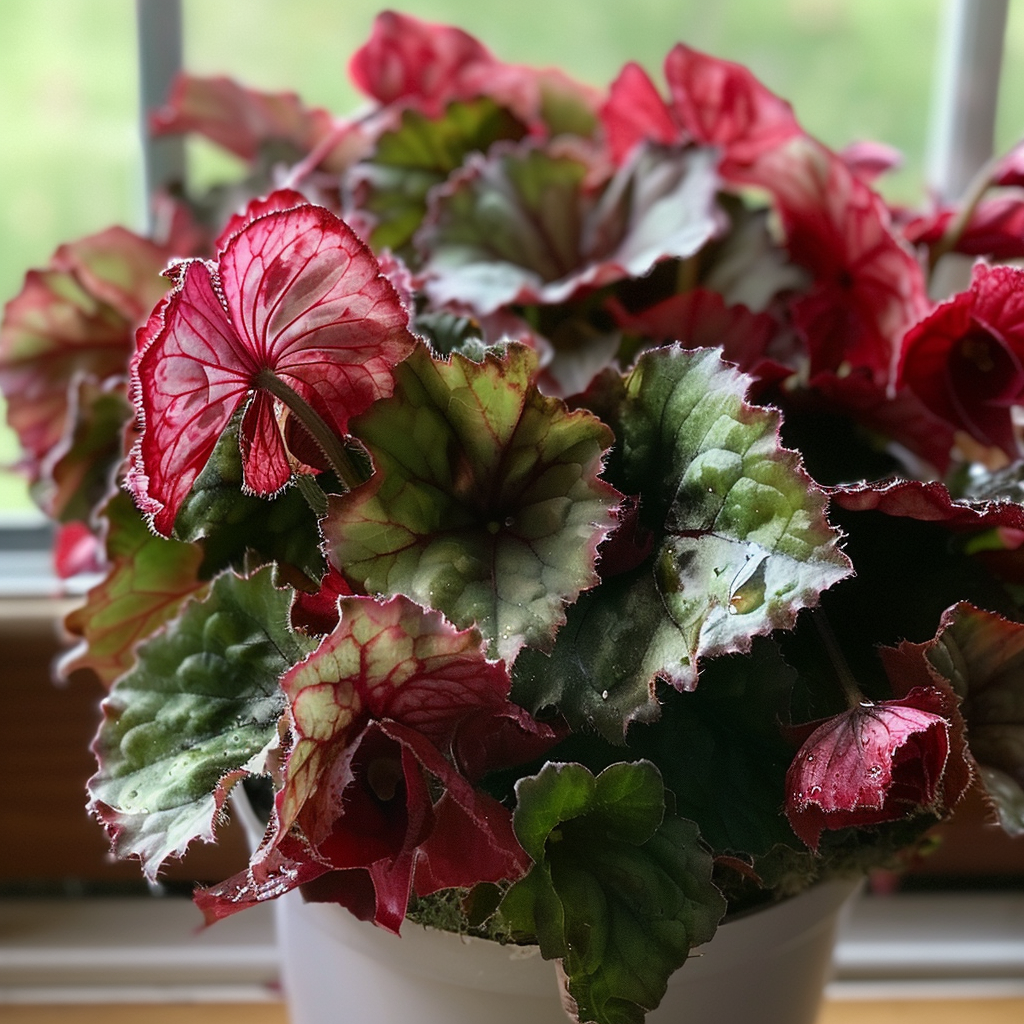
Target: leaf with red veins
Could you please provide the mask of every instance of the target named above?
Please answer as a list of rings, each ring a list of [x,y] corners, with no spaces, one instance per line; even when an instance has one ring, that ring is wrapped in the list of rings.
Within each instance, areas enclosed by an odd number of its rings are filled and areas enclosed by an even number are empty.
[[[291,702],[295,740],[288,764],[289,781],[279,806],[283,830],[289,828],[310,798],[333,799],[321,789],[323,775],[369,719],[394,721],[423,735],[465,773],[476,778],[490,768],[510,764],[506,751],[510,742],[518,742],[521,762],[537,755],[555,736],[508,700],[510,681],[503,664],[488,661],[479,632],[471,630],[458,631],[436,611],[427,611],[400,596],[382,604],[372,598],[355,596],[339,599],[340,623],[308,659],[287,673],[280,684]],[[481,758],[476,738],[481,733],[493,740],[495,733],[508,733],[497,747],[503,752],[493,765]]]
[[[69,433],[72,414],[68,392],[79,378],[87,378],[99,385],[124,381],[134,344],[134,330],[168,287],[160,275],[168,256],[167,251],[121,228],[113,228],[58,248],[47,269],[28,271],[22,291],[7,303],[0,332],[0,388],[7,401],[7,420],[19,437],[29,478],[36,481],[45,473],[44,460]]]
[[[538,69],[501,62],[479,41],[458,27],[426,22],[405,14],[386,10],[375,18],[370,40],[353,55],[348,69],[356,85],[382,104],[411,107],[434,119],[442,116],[448,103],[489,97],[530,125],[534,133],[555,135],[563,133],[591,136],[600,94],[556,69]]]
[[[699,143],[719,148],[723,154],[721,170],[726,178],[738,173],[761,155],[803,134],[789,103],[772,93],[744,66],[707,55],[679,43],[669,52],[665,62],[665,75],[676,114],[692,137]]]
[[[781,217],[791,258],[813,275],[809,292],[795,298],[791,307],[794,320],[809,349],[811,376],[847,366],[868,368],[882,385],[888,382],[903,334],[929,310],[923,269],[917,259],[893,229],[891,217],[883,201],[840,158],[812,139],[799,139],[758,159],[751,179],[773,193]]]
[[[1024,835],[1024,625],[963,602],[946,610],[934,640],[922,645],[906,645],[926,662],[935,683],[948,684],[962,701],[961,708],[966,724],[967,743],[987,798],[994,807],[1005,830],[1015,836]]]
[[[167,103],[151,116],[150,127],[154,137],[195,132],[248,162],[255,162],[262,153],[274,147],[281,151],[281,159],[291,163],[320,146],[326,148],[317,166],[328,172],[341,173],[358,158],[366,144],[366,138],[356,124],[345,128],[325,109],[305,107],[297,95],[291,92],[271,93],[249,89],[226,77],[202,77],[180,74],[174,81]]]
[[[786,776],[786,814],[795,832],[811,849],[817,851],[822,831],[894,822],[922,812],[941,813],[948,805],[943,783],[950,754],[950,700],[935,687],[914,688],[901,698],[876,703],[864,702],[835,717],[817,724],[799,750]]]
[[[333,771],[333,802],[307,807],[297,829],[286,834],[274,820],[266,844],[257,851],[248,870],[194,897],[210,922],[302,886],[306,898],[340,903],[361,918],[398,934],[412,892],[422,897],[438,890],[519,878],[529,862],[514,836],[510,812],[491,797],[474,789],[422,735],[393,721],[370,722],[341,756],[342,767]]]
[[[913,391],[931,411],[984,446],[1000,448],[1013,460],[1020,455],[1012,414],[1013,407],[1024,401],[1024,271],[1010,267],[989,267],[979,264],[974,270],[970,288],[942,304],[908,331],[901,348],[897,382]]]
[[[273,403],[259,378],[270,374],[310,405],[339,437],[346,432],[349,418],[392,390],[392,367],[413,348],[406,310],[370,252],[346,225],[324,208],[306,204],[278,210],[272,196],[248,223],[232,235],[215,263],[191,261],[179,266],[175,291],[145,330],[151,340],[133,367],[133,389],[145,424],[130,481],[141,509],[152,514],[155,529],[167,535],[184,499],[235,411],[252,396],[241,430],[244,484],[256,494],[271,495],[288,481],[291,471]]]
[[[502,360],[491,356],[479,364],[455,354],[448,363],[420,348],[396,370],[396,394],[353,423],[354,432],[370,451],[378,471],[367,483],[332,500],[324,527],[330,560],[365,592],[403,595],[440,611],[459,627],[477,626],[486,638],[492,655],[512,660],[524,644],[547,645],[564,618],[564,606],[597,581],[594,565],[597,547],[611,529],[618,492],[599,478],[605,452],[613,440],[610,430],[588,411],[572,412],[559,400],[543,396],[536,387],[537,359],[533,351],[514,344]]]
[[[525,856],[512,834],[510,813],[489,796],[475,790],[469,779],[505,762],[516,735],[520,761],[531,759],[552,743],[555,735],[508,701],[509,678],[502,664],[488,661],[477,631],[458,631],[440,616],[399,597],[383,603],[367,597],[346,597],[339,600],[340,624],[307,659],[285,673],[280,685],[290,704],[292,743],[270,837],[251,865],[256,877],[281,857],[298,864],[313,862],[331,870],[368,870],[376,892],[375,922],[397,932],[412,888],[421,896],[445,888],[518,877],[526,867]],[[261,900],[259,885],[246,896],[239,880],[233,893],[218,886],[216,915],[235,908],[239,898]],[[481,753],[481,741],[497,737],[497,757]],[[306,873],[300,869],[293,878],[298,885]]]
[[[109,524],[106,540],[107,569],[105,579],[88,592],[85,604],[67,615],[65,626],[72,635],[81,638],[81,643],[62,658],[59,668],[64,677],[79,669],[90,669],[108,686],[136,663],[136,646],[176,615],[186,598],[199,595],[208,584],[198,576],[204,553],[201,546],[154,536],[137,513],[127,495],[121,493],[108,504],[103,513]]]

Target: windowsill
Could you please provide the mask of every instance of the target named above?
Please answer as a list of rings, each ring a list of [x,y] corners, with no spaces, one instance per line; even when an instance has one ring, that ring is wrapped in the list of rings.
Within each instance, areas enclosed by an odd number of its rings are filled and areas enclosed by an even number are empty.
[[[128,1003],[263,1002],[279,999],[272,906],[258,907],[202,931],[200,914],[187,899],[168,897],[160,899],[12,900],[0,902],[0,1003]],[[964,894],[904,894],[861,897],[842,929],[835,956],[835,978],[827,993],[832,1000],[997,999],[1024,998],[1024,892]]]

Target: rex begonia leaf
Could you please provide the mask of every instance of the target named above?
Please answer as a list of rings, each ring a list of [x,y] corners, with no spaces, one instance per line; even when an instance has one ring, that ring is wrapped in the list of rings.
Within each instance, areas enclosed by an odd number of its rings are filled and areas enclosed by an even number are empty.
[[[135,664],[137,646],[177,613],[183,602],[207,587],[199,572],[204,554],[200,546],[159,537],[150,531],[126,494],[121,492],[107,504],[101,515],[107,520],[106,550],[109,566],[105,579],[88,592],[85,604],[67,616],[65,626],[72,635],[81,637],[83,642],[61,659],[60,670],[65,675],[82,668],[90,669],[108,686]]]
[[[639,1024],[663,997],[669,976],[684,964],[692,948],[711,939],[727,905],[711,880],[712,857],[701,844],[695,824],[665,813],[665,791],[659,772],[650,762],[615,763],[595,777],[582,764],[547,764],[538,775],[522,779],[517,786],[518,801],[513,820],[516,834],[535,863],[527,875],[509,890],[498,911],[514,932],[536,938],[545,959],[561,959],[579,1021],[600,1024]]]
[[[961,709],[966,722],[968,747],[978,766],[982,784],[1006,831],[1015,836],[1024,835],[1024,625],[962,602],[945,612],[935,640],[925,646],[928,660],[941,677],[947,680],[962,700]]]
[[[129,481],[141,507],[153,516],[154,529],[168,535],[182,503],[237,409],[246,408],[240,432],[244,485],[256,494],[272,495],[286,484],[292,475],[271,389],[283,384],[318,413],[329,431],[344,435],[349,418],[392,390],[391,367],[408,353],[415,341],[408,329],[408,313],[374,256],[343,221],[295,193],[275,194],[253,208],[249,220],[228,238],[215,263],[193,260],[176,266],[176,287],[145,331],[151,339],[133,366],[133,386],[145,426]]]
[[[138,650],[138,664],[118,680],[103,705],[104,718],[93,747],[100,767],[89,783],[90,807],[106,828],[117,856],[139,856],[147,877],[155,877],[163,860],[181,855],[194,838],[212,841],[214,821],[232,783],[245,774],[263,772],[267,752],[278,740],[278,722],[286,706],[278,678],[314,646],[286,627],[290,594],[273,586],[268,568],[246,579],[226,574],[214,582],[209,598],[189,604],[178,619]]]
[[[627,64],[609,91],[609,97],[601,113],[613,156],[621,162],[641,140],[652,140],[664,144],[691,142],[714,147],[721,153],[723,176],[743,178],[743,171],[762,154],[802,133],[789,104],[770,92],[746,67],[698,52],[679,43],[667,54],[664,70],[671,101],[664,101],[646,73],[636,64]]]
[[[185,541],[202,541],[204,557],[201,573],[207,579],[229,566],[239,570],[252,567],[253,554],[259,562],[274,561],[287,581],[306,590],[325,573],[326,564],[321,551],[317,518],[298,487],[291,487],[271,498],[263,498],[242,492],[242,467],[236,426],[232,425],[224,433],[185,500],[175,522],[175,537]]]
[[[514,344],[502,360],[489,355],[482,364],[454,354],[449,361],[434,358],[421,346],[395,371],[396,393],[353,422],[353,430],[371,453],[377,471],[369,481],[344,495],[333,497],[324,528],[330,560],[367,593],[402,594],[440,611],[459,627],[478,626],[496,655],[511,660],[525,643],[546,646],[564,617],[563,606],[596,581],[594,566],[597,547],[611,527],[618,493],[598,477],[612,435],[607,427],[587,411],[570,412],[561,401],[543,396],[535,387],[536,354]]]
[[[964,531],[979,531],[997,528],[1024,530],[1024,508],[1017,501],[1006,500],[1000,489],[999,478],[989,478],[992,489],[991,493],[978,492],[962,499],[954,499],[946,485],[938,481],[922,481],[897,478],[839,486],[830,489],[831,499],[835,505],[856,512],[876,511],[889,516],[943,524],[951,530]],[[1012,480],[1004,477],[1006,488],[1013,487]]]
[[[64,438],[52,449],[47,460],[48,472],[32,487],[34,499],[51,516],[60,522],[88,521],[116,486],[117,473],[124,465],[126,453],[125,428],[131,421],[133,412],[122,387],[108,388],[84,377],[72,389],[73,399]]]
[[[651,532],[650,554],[632,570],[606,580],[575,603],[549,657],[527,651],[516,665],[516,698],[532,709],[556,703],[572,723],[592,722],[610,740],[620,739],[630,721],[657,718],[654,682],[660,677],[682,691],[695,688],[700,660],[750,649],[752,636],[792,627],[799,609],[815,605],[821,592],[850,574],[850,563],[838,546],[839,536],[825,517],[826,496],[802,469],[798,455],[778,443],[779,413],[744,401],[748,378],[721,361],[715,350],[684,350],[676,346],[646,352],[626,380],[616,432],[620,447],[613,479],[627,493],[640,495],[640,523]]]
[[[425,610],[402,596],[385,602],[357,595],[339,600],[340,622],[308,658],[285,673],[280,685],[289,702],[292,740],[271,835],[248,872],[208,895],[208,911],[218,917],[265,897],[260,879],[280,855],[315,861],[326,870],[368,872],[375,895],[374,921],[397,933],[411,894],[521,877],[527,861],[513,834],[509,812],[472,782],[489,769],[533,759],[551,744],[554,734],[508,700],[509,679],[503,664],[487,660],[481,636],[476,630],[458,631],[437,612]]]
[[[71,385],[82,377],[99,384],[127,379],[129,358],[134,350],[134,331],[168,287],[160,275],[168,257],[166,251],[122,228],[112,228],[58,248],[47,269],[28,271],[22,291],[6,305],[0,335],[0,389],[6,398],[8,422],[18,435],[32,480],[43,472],[42,462],[68,432],[73,413]]]
[[[485,152],[491,144],[501,139],[518,140],[526,134],[526,128],[508,112],[486,98],[470,102],[450,104],[440,118],[429,118],[415,110],[405,110],[399,127],[380,136],[371,158],[356,167],[353,177],[359,192],[359,209],[373,215],[375,223],[369,240],[376,251],[387,247],[397,252],[405,248],[422,222],[427,206],[427,195],[432,187],[441,183],[460,166],[470,152]]]
[[[181,74],[175,80],[166,104],[154,112],[149,122],[154,136],[195,132],[249,162],[254,162],[262,155],[277,154],[283,162],[292,163],[319,147],[326,147],[317,165],[327,172],[342,173],[358,155],[366,140],[355,125],[344,131],[327,110],[305,107],[297,95],[290,92],[270,93],[247,88],[226,77],[203,77]]]
[[[702,838],[717,855],[736,853],[760,856],[780,844],[794,845],[794,837],[779,812],[784,800],[784,780],[794,751],[778,726],[789,718],[791,694],[795,675],[770,639],[759,638],[749,654],[717,658],[704,665],[700,686],[692,693],[661,692],[661,720],[651,725],[636,724],[629,732],[629,751],[656,764],[675,797],[677,814],[700,823]]]
[[[401,596],[382,603],[371,597],[352,596],[339,599],[340,623],[305,661],[291,669],[281,683],[290,701],[295,740],[286,768],[287,781],[280,804],[281,827],[285,830],[312,799],[320,808],[304,831],[313,842],[330,831],[330,814],[340,814],[332,788],[320,786],[321,776],[330,769],[338,751],[349,745],[369,720],[388,719],[415,730],[452,758],[458,768],[474,778],[497,763],[487,761],[499,751],[482,749],[472,734],[481,728],[490,733],[483,716],[490,716],[524,734],[525,761],[536,753],[535,734],[550,742],[552,734],[508,701],[509,679],[503,664],[487,661],[480,633],[475,630],[458,630],[435,611],[428,611]]]
[[[593,160],[555,141],[547,151],[526,143],[492,150],[488,156],[470,155],[461,171],[431,195],[427,217],[415,241],[424,256],[424,289],[438,305],[457,301],[484,315],[511,303],[561,303],[583,289],[599,287],[628,277],[644,277],[660,259],[691,257],[715,233],[714,198],[718,182],[710,152],[643,149],[599,189],[595,188]]]

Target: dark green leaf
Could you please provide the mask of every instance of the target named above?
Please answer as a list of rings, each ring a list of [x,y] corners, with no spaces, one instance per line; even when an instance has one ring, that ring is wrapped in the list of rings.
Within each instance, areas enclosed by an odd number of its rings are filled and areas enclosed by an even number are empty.
[[[290,487],[270,500],[242,492],[242,467],[238,443],[237,418],[223,434],[185,501],[175,521],[175,536],[184,541],[202,541],[205,554],[201,573],[207,579],[229,567],[240,571],[270,561],[276,562],[286,581],[307,588],[322,577],[326,567],[319,545],[320,541],[317,518],[299,487]]]
[[[514,824],[519,840],[536,861],[530,872],[510,889],[499,910],[514,933],[536,937],[545,959],[561,958],[581,1021],[603,1024],[638,1023],[661,1001],[670,975],[684,963],[692,947],[710,940],[725,909],[724,900],[711,882],[711,856],[701,845],[695,824],[674,816],[665,816],[665,793],[659,772],[650,762],[615,763],[596,777],[579,764],[547,764],[538,775],[520,782]]]

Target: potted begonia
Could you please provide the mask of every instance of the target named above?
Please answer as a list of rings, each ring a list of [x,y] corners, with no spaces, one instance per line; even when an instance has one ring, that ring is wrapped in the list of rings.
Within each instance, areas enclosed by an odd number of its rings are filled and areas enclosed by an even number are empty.
[[[961,204],[891,209],[872,185],[892,154],[870,144],[835,153],[802,129],[792,110],[742,67],[675,45],[659,82],[632,63],[603,91],[558,72],[506,64],[464,32],[387,12],[350,65],[370,104],[349,119],[220,79],[182,77],[152,126],[157,133],[198,132],[246,161],[247,177],[204,193],[166,195],[158,238],[115,228],[63,246],[7,306],[0,336],[0,380],[36,501],[58,524],[58,568],[103,575],[65,625],[79,641],[61,667],[92,670],[109,686],[88,800],[120,857],[139,857],[149,878],[197,839],[210,842],[242,783],[259,833],[247,871],[195,893],[208,921],[280,896],[342,907],[364,932],[401,932],[396,958],[421,924],[559,967],[564,1012],[583,1022],[641,1021],[722,920],[794,905],[793,895],[909,861],[972,785],[1011,834],[1024,833],[1024,515],[1019,407],[1024,393],[1024,272],[1005,262],[1024,255],[1024,169],[1011,152]],[[932,268],[951,253],[978,258],[968,289],[940,302],[927,294]],[[360,1019],[393,1019],[368,1001]]]

